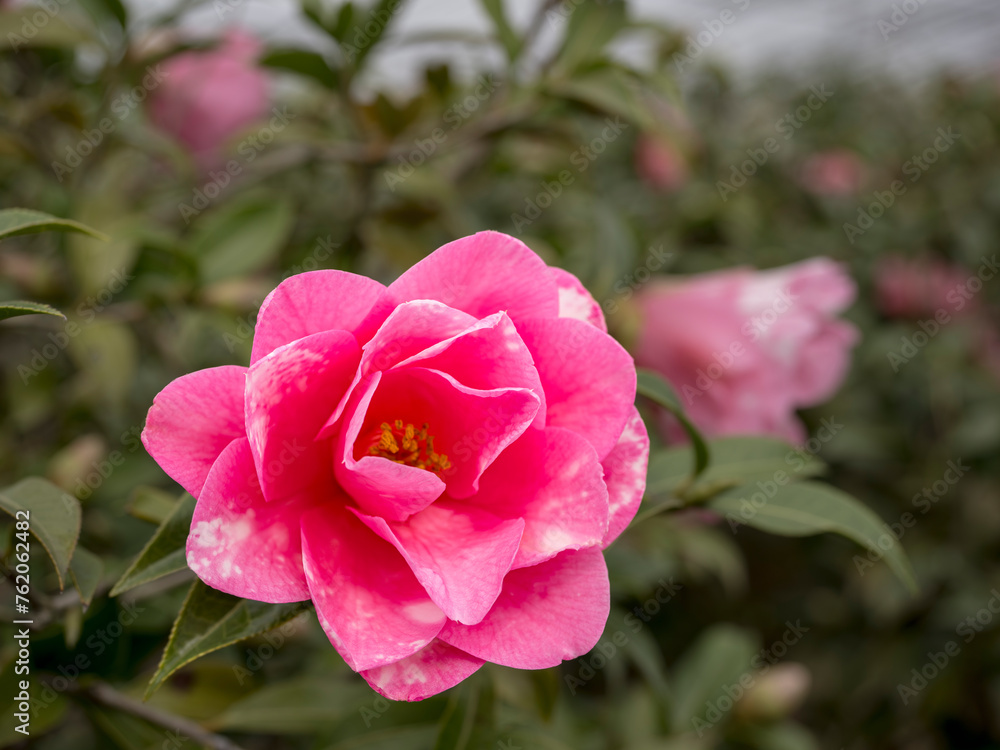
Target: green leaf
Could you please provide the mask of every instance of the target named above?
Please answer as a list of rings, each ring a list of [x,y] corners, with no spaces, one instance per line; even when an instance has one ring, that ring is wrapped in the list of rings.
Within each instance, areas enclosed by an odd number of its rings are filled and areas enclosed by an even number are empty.
[[[37,314],[44,314],[56,316],[65,319],[65,315],[57,309],[45,304],[27,301],[11,301],[7,302],[0,302],[0,320],[26,315]]]
[[[724,694],[724,687],[739,682],[741,677],[752,669],[750,663],[758,648],[757,638],[750,631],[728,624],[717,624],[704,633],[682,656],[678,662],[674,673],[673,688],[674,701],[672,715],[672,728],[677,734],[694,730],[693,719],[699,717],[704,721],[705,704]]]
[[[574,77],[568,80],[560,80],[553,83],[548,89],[555,95],[582,103],[608,114],[620,116],[644,129],[653,129],[658,125],[642,102],[642,91],[632,75],[619,67],[607,66]]]
[[[161,661],[146,690],[146,699],[173,673],[187,664],[202,656],[252,636],[266,632],[285,623],[306,610],[306,605],[300,602],[288,604],[271,604],[238,598],[213,589],[198,580],[193,585],[174,624]]]
[[[124,29],[127,25],[127,11],[120,0],[86,0],[83,4],[98,23],[104,18],[113,18]]]
[[[793,722],[784,722],[776,724],[764,724],[748,727],[740,732],[740,738],[759,750],[819,750],[819,744],[813,735],[803,726]]]
[[[493,728],[494,694],[491,683],[477,679],[473,679],[466,682],[459,688],[451,693],[440,727],[434,750],[469,750],[483,746],[479,740],[481,732]]]
[[[782,473],[796,480],[812,477],[823,473],[827,466],[811,453],[799,450],[781,440],[762,436],[750,437],[726,437],[713,440],[707,444],[712,456],[711,465],[685,493],[690,496],[698,496],[715,488],[722,489],[758,481],[772,481]],[[687,478],[687,469],[695,459],[692,446],[684,445],[656,452],[651,456],[647,487],[647,494],[670,494]]]
[[[176,497],[167,492],[149,486],[141,486],[134,490],[126,509],[133,517],[158,525],[168,518],[175,509],[179,502]]]
[[[535,692],[535,699],[534,703],[541,717],[547,722],[551,719],[563,687],[558,668],[530,670],[527,673]]]
[[[855,498],[830,486],[814,482],[805,482],[764,489],[754,485],[732,489],[708,501],[707,507],[725,515],[728,520],[749,525],[766,532],[789,536],[807,536],[828,532],[843,535],[883,557],[900,580],[914,593],[918,589],[909,561],[900,543],[876,514]],[[892,541],[888,548],[879,545],[879,541],[886,538]]]
[[[741,549],[730,532],[711,525],[692,524],[681,528],[671,538],[677,549],[676,553],[693,579],[700,579],[707,575],[715,576],[729,594],[737,595],[745,591],[747,582],[746,562]]]
[[[556,59],[556,74],[561,77],[567,77],[578,69],[601,58],[605,47],[625,26],[627,20],[624,0],[606,0],[602,2],[586,2],[573,6],[568,19],[562,47]],[[561,14],[568,4],[561,4],[548,12],[550,20],[557,18],[553,14]]]
[[[78,391],[103,404],[116,409],[123,407],[134,383],[139,356],[139,346],[134,329],[123,322],[105,318],[79,327],[77,334],[70,339],[68,350],[80,370],[77,386]]]
[[[343,49],[348,59],[356,68],[360,68],[364,60],[380,42],[405,0],[378,0],[367,14],[359,18],[356,13],[352,13],[352,19],[351,28],[344,35],[343,39],[345,43]]]
[[[78,222],[53,216],[43,212],[30,209],[18,208],[0,209],[0,240],[13,236],[51,231],[75,232],[103,240],[109,239],[106,235]]]
[[[498,39],[504,48],[510,60],[515,59],[521,46],[521,41],[516,33],[510,25],[503,6],[503,0],[480,0],[481,5],[493,21]]]
[[[104,569],[104,563],[99,557],[82,547],[77,546],[70,564],[70,572],[73,584],[79,593],[81,601],[84,606],[89,606],[100,582]]]
[[[672,387],[655,372],[639,368],[637,372],[637,394],[645,397],[669,411],[678,421],[689,437],[693,450],[692,459],[693,467],[690,473],[691,480],[696,478],[708,467],[710,460],[710,452],[705,440],[697,429],[686,416],[678,398]]]
[[[290,71],[314,79],[326,88],[335,89],[340,85],[337,73],[332,69],[323,56],[318,53],[295,49],[273,50],[261,59],[261,64],[272,68]]]
[[[203,282],[210,283],[234,276],[245,275],[259,270],[276,259],[294,224],[294,215],[290,202],[262,196],[253,197],[232,203],[205,215],[196,225],[190,247],[191,254],[199,260]]]
[[[190,494],[185,493],[145,546],[136,559],[111,590],[110,596],[114,597],[141,585],[186,568],[185,547],[190,528],[196,501]]]
[[[328,3],[326,4],[321,0],[301,0],[301,9],[305,17],[323,31],[339,41],[342,37],[338,33],[334,21],[330,18],[331,14]],[[352,3],[346,2],[341,7],[338,15],[338,19],[345,14],[345,8],[352,8]]]
[[[41,478],[30,477],[0,491],[0,508],[18,520],[17,511],[28,511],[30,531],[46,550],[54,565],[61,590],[65,585],[66,573],[75,550],[81,527],[81,510],[78,500],[55,485]]]
[[[327,729],[344,716],[357,713],[358,708],[371,702],[371,691],[363,683],[353,679],[347,681],[328,677],[304,676],[265,686],[248,697],[230,706],[220,715],[210,720],[207,726],[214,731],[233,731],[268,734],[313,734]]]
[[[32,4],[24,7],[0,12],[0,50],[10,49],[16,51],[25,48],[50,47],[55,48],[73,48],[92,39],[80,29],[78,25],[72,24],[62,18],[60,14],[48,15],[46,24],[39,26],[31,18],[40,11],[39,7]],[[34,29],[35,33],[29,36],[23,32],[25,28]]]
[[[163,730],[127,712],[100,706],[88,701],[84,706],[88,717],[94,725],[100,729],[113,744],[109,746],[109,742],[101,741],[101,747],[111,750],[116,747],[122,750],[151,750],[163,744],[165,736]]]
[[[348,1],[342,5],[337,14],[335,22],[331,29],[331,33],[337,41],[342,41],[350,29],[353,28],[353,20],[355,15],[356,9],[353,3]],[[319,0],[309,0],[309,2],[316,2]]]

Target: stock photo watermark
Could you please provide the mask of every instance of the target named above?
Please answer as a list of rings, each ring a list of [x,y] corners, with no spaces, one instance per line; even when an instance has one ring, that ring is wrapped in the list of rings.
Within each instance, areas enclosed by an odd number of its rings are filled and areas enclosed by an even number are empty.
[[[887,359],[894,373],[898,373],[903,366],[913,360],[943,328],[953,321],[955,315],[964,310],[984,287],[985,283],[993,279],[1000,270],[1000,264],[995,255],[990,258],[982,255],[980,267],[962,283],[955,286],[947,292],[945,298],[952,309],[938,308],[932,317],[918,321],[919,331],[901,337],[899,349],[887,352]]]
[[[895,522],[883,524],[884,531],[875,541],[877,549],[869,548],[865,556],[855,554],[853,560],[860,576],[864,576],[867,570],[871,568],[900,543],[907,530],[916,526],[919,517],[912,512],[906,510]],[[925,515],[970,471],[971,467],[963,465],[962,459],[948,461],[941,478],[935,481],[911,498],[911,503],[921,516]]]
[[[598,674],[617,654],[619,650],[627,647],[631,639],[629,631],[633,636],[641,631],[645,623],[649,623],[684,587],[671,577],[667,579],[660,578],[658,588],[643,604],[635,606],[622,620],[629,632],[622,628],[603,638],[591,651],[589,655],[581,657],[574,662],[576,668],[575,673],[564,675],[564,680],[572,695],[576,695],[577,689],[584,686]]]
[[[953,639],[946,642],[939,651],[927,651],[927,661],[919,667],[911,669],[909,682],[897,684],[897,692],[904,706],[919,695],[936,678],[947,668],[950,662],[962,652],[964,646],[968,646],[980,633],[993,624],[994,619],[1000,614],[1000,592],[995,588],[990,591],[991,597],[980,609],[962,619],[956,626],[954,631],[961,641]]]
[[[811,87],[811,93],[802,104],[776,121],[774,127],[775,132],[782,137],[782,142],[773,136],[766,137],[758,147],[745,149],[749,158],[738,164],[731,164],[729,181],[720,180],[715,183],[721,199],[726,202],[731,194],[735,193],[757,174],[758,170],[766,164],[774,154],[781,150],[783,143],[790,140],[834,94],[834,90],[828,90],[826,84]]]
[[[853,245],[858,237],[863,236],[908,190],[908,185],[902,180],[894,180],[887,189],[873,192],[873,200],[867,207],[858,206],[856,224],[845,222],[842,227],[849,242]],[[960,133],[953,132],[951,126],[938,128],[932,143],[919,154],[915,154],[901,166],[901,172],[909,178],[909,184],[916,184],[928,170],[962,137]]]
[[[47,333],[49,343],[32,350],[28,363],[18,365],[17,371],[23,383],[28,384],[31,379],[41,374],[58,355],[68,347],[71,341],[79,335],[85,326],[93,322],[111,303],[116,295],[122,292],[135,277],[119,268],[113,272],[104,289],[94,295],[89,296],[74,309],[80,320],[70,320],[65,323],[62,330]]]
[[[738,10],[725,9],[720,12],[716,18],[702,22],[703,29],[695,35],[688,35],[685,39],[686,45],[683,51],[674,54],[672,61],[678,73],[682,73],[687,68],[694,65],[695,61],[737,20],[738,14],[747,10],[751,4],[751,0],[729,0]]]
[[[493,74],[479,76],[476,87],[461,100],[451,105],[445,112],[442,119],[451,128],[436,127],[424,138],[417,138],[414,142],[414,147],[408,153],[397,155],[398,164],[395,169],[384,171],[385,183],[391,192],[395,192],[397,186],[405,181],[423,164],[430,159],[440,146],[448,140],[451,134],[470,118],[494,93],[501,84],[496,80]]]
[[[242,174],[244,167],[252,163],[263,150],[274,141],[278,133],[282,132],[297,115],[288,111],[287,107],[275,107],[271,110],[272,116],[268,124],[262,127],[255,133],[242,140],[235,151],[242,159],[231,159],[218,170],[210,170],[208,174],[209,180],[199,187],[193,190],[190,203],[181,202],[177,205],[180,216],[188,224],[215,201],[231,183],[233,178]]]
[[[721,721],[758,682],[762,678],[786,655],[791,647],[795,646],[810,629],[802,624],[800,619],[795,622],[785,621],[786,628],[781,637],[768,646],[762,649],[750,659],[749,668],[736,682],[720,686],[721,695],[716,698],[706,701],[705,710],[702,715],[692,717],[692,725],[699,738]]]
[[[570,186],[575,183],[578,176],[586,171],[590,166],[629,126],[616,116],[615,118],[606,118],[604,122],[605,126],[601,133],[571,153],[568,161],[576,170],[563,169],[551,180],[543,180],[536,195],[532,197],[526,197],[523,213],[513,212],[509,218],[517,232],[530,225]]]

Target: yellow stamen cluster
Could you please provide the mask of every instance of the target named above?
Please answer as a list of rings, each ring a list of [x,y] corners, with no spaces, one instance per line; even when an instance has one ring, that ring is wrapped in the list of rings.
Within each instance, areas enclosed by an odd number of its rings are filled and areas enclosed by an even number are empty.
[[[434,438],[428,435],[429,424],[424,423],[419,431],[411,424],[405,424],[398,418],[391,426],[388,422],[381,423],[379,439],[368,448],[368,455],[383,457],[398,463],[434,472],[439,472],[452,468],[447,455],[435,453],[433,444]]]

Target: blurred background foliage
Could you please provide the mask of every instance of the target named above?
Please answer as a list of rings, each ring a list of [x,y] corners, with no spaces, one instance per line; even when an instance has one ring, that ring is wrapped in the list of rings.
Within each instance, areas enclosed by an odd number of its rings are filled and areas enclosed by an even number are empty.
[[[0,247],[0,299],[28,299],[53,305],[69,320],[34,315],[0,323],[0,485],[43,476],[83,502],[81,545],[101,559],[93,602],[86,608],[35,555],[34,588],[48,623],[32,642],[35,680],[64,680],[35,716],[31,741],[19,745],[10,711],[0,716],[0,744],[51,749],[198,747],[204,738],[174,737],[132,706],[106,699],[98,685],[114,684],[121,695],[141,698],[193,576],[183,569],[112,599],[108,593],[177,501],[177,492],[136,439],[151,399],[169,380],[197,368],[248,362],[258,304],[283,276],[312,268],[342,268],[387,282],[440,244],[484,228],[509,232],[582,279],[609,315],[613,332],[627,342],[634,325],[627,304],[648,269],[680,275],[746,264],[767,268],[823,254],[846,263],[861,290],[849,316],[863,332],[849,380],[836,399],[803,415],[812,431],[828,420],[843,426],[815,449],[831,483],[859,497],[890,525],[913,513],[903,536],[921,591],[911,597],[884,564],[840,537],[789,538],[738,528],[701,509],[659,514],[634,528],[608,552],[615,600],[604,644],[623,632],[612,658],[598,652],[538,674],[488,667],[458,688],[420,704],[388,704],[345,667],[309,613],[269,633],[215,652],[177,673],[145,706],[192,720],[249,748],[620,748],[624,750],[1000,748],[1000,642],[994,618],[957,630],[988,605],[1000,583],[1000,425],[999,282],[984,284],[975,315],[954,320],[896,369],[888,359],[934,315],[888,316],[876,293],[879,264],[887,256],[945,261],[972,274],[995,254],[1000,236],[1000,82],[938,76],[916,88],[819,68],[809,83],[774,75],[737,88],[729,72],[700,56],[678,71],[684,33],[631,19],[624,1],[546,3],[527,31],[512,28],[500,0],[482,0],[507,64],[481,72],[431,65],[410,94],[361,92],[355,83],[377,45],[399,43],[390,33],[397,2],[332,5],[306,0],[301,13],[338,44],[336,55],[286,47],[263,52],[274,104],[288,121],[257,146],[267,119],[230,139],[239,174],[205,168],[149,121],[143,80],[178,50],[206,46],[174,32],[175,13],[136,25],[117,0],[71,0],[4,9],[0,23],[0,206],[26,206],[88,224],[112,238],[52,233],[13,237]],[[693,723],[745,674],[752,655],[781,641],[791,622],[808,630],[746,696],[699,735]],[[654,41],[647,66],[628,65],[607,51],[609,43],[635,33]],[[897,179],[907,190],[860,237],[844,232]],[[941,127],[961,135],[916,182],[903,170],[933,143]],[[832,152],[850,161],[849,176],[824,189],[814,176],[817,156]],[[950,640],[961,646],[924,690],[900,692]],[[770,138],[780,146],[732,193],[719,187]],[[14,695],[13,648],[5,615],[0,653],[0,695]],[[949,460],[970,468],[922,511],[914,497],[943,479]],[[529,54],[541,24],[559,25],[563,39],[549,55]],[[640,621],[628,613],[655,600],[667,582],[670,600]],[[833,93],[806,118],[800,112],[816,86]],[[13,525],[0,543],[10,556]]]

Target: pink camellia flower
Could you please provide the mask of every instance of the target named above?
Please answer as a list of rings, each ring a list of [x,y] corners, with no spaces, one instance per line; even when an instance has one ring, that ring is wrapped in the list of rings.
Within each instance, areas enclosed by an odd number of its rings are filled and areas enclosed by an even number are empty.
[[[600,309],[575,276],[546,264],[518,239],[486,231],[445,245],[388,285],[334,269],[304,273],[285,280],[265,300],[259,313],[249,367],[225,366],[195,372],[171,382],[153,401],[142,438],[149,453],[198,501],[187,546],[187,563],[206,584],[234,595],[273,603],[312,600],[323,629],[347,663],[386,698],[417,701],[459,683],[488,661],[516,668],[549,668],[594,647],[609,615],[609,583],[602,551],[632,520],[643,493],[650,442],[634,404],[636,377],[633,359],[607,332]]]
[[[856,286],[839,265],[826,258],[817,258],[761,273],[745,267],[678,280],[653,281],[635,295],[640,322],[635,348],[637,364],[659,371],[676,388],[692,421],[709,436],[763,433],[799,443],[805,436],[802,424],[795,416],[795,409],[820,403],[836,392],[850,364],[850,350],[857,338],[856,328],[834,317],[852,303]],[[665,417],[665,430],[670,437],[680,435]]]
[[[162,64],[163,80],[151,95],[149,109],[151,121],[160,129],[176,138],[187,147],[201,166],[207,169],[219,164],[226,143],[232,136],[261,119],[267,112],[269,103],[267,76],[254,62],[261,52],[261,44],[257,39],[240,30],[230,30],[215,50],[186,52],[172,57]]]
[[[863,162],[854,152],[844,149],[834,149],[811,155],[803,166],[800,178],[803,187],[814,194],[830,196],[842,196],[855,194],[862,186],[868,172]]]
[[[677,190],[687,181],[689,171],[687,162],[676,146],[652,135],[644,134],[637,139],[634,156],[636,171],[642,180],[653,189],[666,192]]]
[[[969,313],[976,309],[975,300],[969,300],[956,291],[963,288],[970,274],[958,267],[936,259],[921,258],[910,259],[894,255],[880,259],[875,271],[875,284],[878,306],[884,314],[891,317],[910,318],[933,316],[942,309],[949,314]]]

